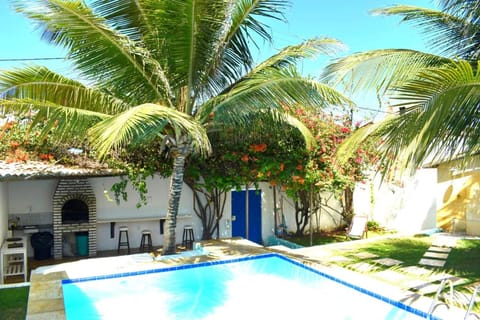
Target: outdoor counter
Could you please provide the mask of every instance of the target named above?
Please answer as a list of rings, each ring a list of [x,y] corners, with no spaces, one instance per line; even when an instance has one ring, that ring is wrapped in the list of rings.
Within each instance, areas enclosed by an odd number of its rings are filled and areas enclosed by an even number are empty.
[[[159,216],[155,217],[139,217],[119,218],[97,219],[97,224],[105,224],[110,223],[110,238],[115,238],[115,224],[118,223],[142,222],[149,221],[159,221],[160,233],[163,233],[163,225],[166,219],[166,216]],[[177,219],[191,219],[193,215],[189,214],[181,214],[177,215]]]

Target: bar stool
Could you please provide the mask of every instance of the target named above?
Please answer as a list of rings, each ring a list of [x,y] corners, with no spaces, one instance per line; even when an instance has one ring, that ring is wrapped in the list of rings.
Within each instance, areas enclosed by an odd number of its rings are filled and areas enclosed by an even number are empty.
[[[139,251],[143,252],[148,251],[153,251],[153,247],[152,243],[151,232],[150,230],[143,230],[142,233],[141,240],[140,244]]]
[[[129,238],[128,233],[128,227],[126,226],[120,226],[119,228],[119,232],[118,245],[117,252],[119,255],[121,247],[127,247],[128,249],[128,254],[130,254]],[[122,236],[123,236],[127,239],[122,240]]]
[[[183,246],[187,249],[193,249],[193,242],[195,241],[194,237],[193,226],[189,225],[185,225],[187,226],[184,226],[182,241],[182,246]]]

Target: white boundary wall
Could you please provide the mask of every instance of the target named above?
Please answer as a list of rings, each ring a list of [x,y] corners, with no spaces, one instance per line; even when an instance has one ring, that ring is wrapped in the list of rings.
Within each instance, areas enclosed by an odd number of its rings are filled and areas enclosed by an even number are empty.
[[[374,180],[372,189],[369,183],[358,185],[354,193],[354,209],[357,214],[368,214],[370,218],[391,229],[403,232],[414,232],[435,227],[436,201],[435,193],[436,187],[436,169],[422,169],[413,177],[402,180],[403,186],[380,184],[379,177]],[[115,201],[111,201],[114,197],[110,189],[115,182],[119,181],[118,177],[89,178],[97,200],[97,220],[129,219],[151,217],[152,221],[145,221],[125,223],[129,226],[130,241],[132,246],[139,246],[142,229],[151,229],[154,245],[162,245],[164,236],[160,234],[160,218],[165,216],[167,209],[167,200],[170,180],[158,177],[148,180],[148,205],[137,209],[138,195],[133,189],[128,189],[128,201],[120,201],[119,206]],[[39,218],[51,224],[48,218],[52,210],[52,199],[58,179],[0,182],[0,240],[7,238],[8,222],[8,213],[21,217],[21,224],[39,224]],[[193,224],[196,239],[200,239],[202,232],[200,221],[193,212],[193,196],[191,190],[185,185],[183,189],[179,213],[179,217],[186,215],[191,218],[179,218],[177,222],[177,243],[181,242],[183,228],[184,224]],[[274,208],[272,187],[262,182],[259,187],[262,191],[262,235],[264,241],[274,233]],[[116,224],[115,237],[110,239],[110,223],[99,223],[97,229],[97,250],[108,250],[115,249],[118,241],[117,228],[121,223]],[[230,194],[228,194],[223,218],[220,224],[220,237],[231,237],[231,205]],[[295,230],[295,222],[293,201],[284,195],[283,210],[289,232]],[[323,230],[330,230],[338,227],[341,222],[338,215],[324,213],[320,217],[320,225]],[[277,205],[281,206],[281,196],[277,196]]]
[[[431,229],[436,227],[437,195],[436,196],[437,184],[437,169],[419,169],[412,177],[404,177],[395,184],[383,182],[382,184],[380,177],[376,176],[373,181],[362,184],[358,183],[354,193],[354,210],[356,214],[368,215],[370,220],[374,220],[384,227],[404,233],[415,233],[427,229]]]

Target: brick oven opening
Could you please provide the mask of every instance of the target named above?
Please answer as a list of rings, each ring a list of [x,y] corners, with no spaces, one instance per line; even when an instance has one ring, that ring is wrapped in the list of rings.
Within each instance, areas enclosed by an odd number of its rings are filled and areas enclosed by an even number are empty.
[[[61,211],[62,215],[62,224],[86,223],[90,222],[89,221],[89,209],[87,204],[83,201],[79,199],[71,199],[66,201],[63,206]]]

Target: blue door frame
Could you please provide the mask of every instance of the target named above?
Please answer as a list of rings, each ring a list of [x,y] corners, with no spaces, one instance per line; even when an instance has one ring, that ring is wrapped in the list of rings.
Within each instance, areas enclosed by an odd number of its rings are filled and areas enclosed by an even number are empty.
[[[262,220],[261,197],[261,190],[248,190],[249,215],[247,220],[246,211],[246,191],[242,190],[243,191],[232,191],[231,195],[232,203],[232,237],[242,237],[262,245]]]

